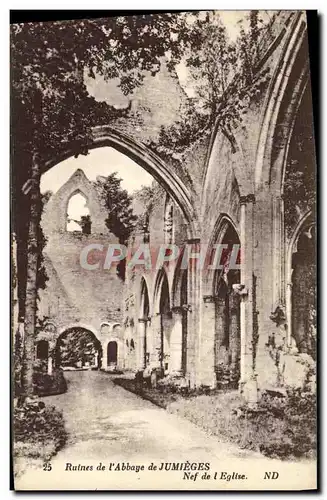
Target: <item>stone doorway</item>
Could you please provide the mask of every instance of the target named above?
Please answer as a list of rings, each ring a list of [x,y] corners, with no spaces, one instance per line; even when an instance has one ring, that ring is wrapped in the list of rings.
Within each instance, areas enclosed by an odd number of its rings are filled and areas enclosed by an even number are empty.
[[[111,341],[108,343],[107,350],[107,364],[108,368],[112,368],[117,366],[118,352],[118,346],[116,341]]]

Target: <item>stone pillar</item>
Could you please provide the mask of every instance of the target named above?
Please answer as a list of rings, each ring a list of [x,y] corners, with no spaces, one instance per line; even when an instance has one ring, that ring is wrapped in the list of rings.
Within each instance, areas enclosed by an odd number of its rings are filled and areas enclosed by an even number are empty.
[[[138,348],[137,365],[137,369],[143,370],[146,366],[146,340],[147,322],[147,318],[141,318],[139,319],[138,320]]]
[[[254,373],[254,357],[252,339],[253,341],[253,319],[254,315],[253,304],[253,258],[254,236],[254,210],[255,198],[253,194],[240,197],[241,209],[240,227],[241,259],[241,287],[237,291],[241,296],[240,313],[241,346],[240,381],[240,391],[249,402],[257,402],[257,390],[256,377]]]
[[[224,346],[226,330],[226,301],[225,297],[216,297],[215,300],[215,366],[217,381],[220,382],[220,379],[224,371],[224,367],[228,366],[228,355],[227,351],[226,346]],[[226,358],[226,353],[227,355],[227,361]]]
[[[216,377],[215,354],[215,325],[216,317],[215,298],[212,296],[203,296],[203,308],[201,318],[201,356],[202,362],[199,368],[199,377],[201,381],[201,384],[212,387],[216,387]]]
[[[231,358],[230,369],[230,381],[232,385],[238,382],[240,373],[240,320],[239,316],[240,312],[240,297],[235,293],[230,294],[229,306],[230,316],[229,329],[229,350]]]
[[[170,361],[169,359],[170,367],[170,372],[176,374],[180,375],[183,373],[182,360],[183,341],[182,328],[182,319],[183,311],[181,306],[177,306],[172,308],[172,326],[170,340]]]
[[[287,335],[286,342],[288,347],[291,347],[292,343],[292,326],[293,328],[292,321],[292,283],[287,283],[286,294],[286,317],[287,331]]]
[[[201,347],[202,341],[201,336],[202,328],[200,325],[200,298],[201,266],[198,265],[199,258],[195,258],[188,261],[187,270],[188,268],[187,279],[188,301],[187,307],[189,312],[188,317],[188,335],[186,359],[187,359],[186,376],[191,387],[193,387],[202,383],[201,371],[203,362],[201,354]],[[200,239],[198,238],[187,240],[187,246],[185,250],[189,256],[199,254],[200,250]]]

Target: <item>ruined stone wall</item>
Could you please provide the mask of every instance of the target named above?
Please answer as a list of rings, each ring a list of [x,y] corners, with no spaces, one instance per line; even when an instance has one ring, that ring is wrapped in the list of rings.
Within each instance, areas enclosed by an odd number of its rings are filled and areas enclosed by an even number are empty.
[[[45,208],[41,223],[47,242],[45,249],[45,265],[49,280],[44,291],[40,291],[40,299],[39,310],[41,315],[50,317],[57,326],[58,332],[72,324],[90,325],[95,331],[100,332],[100,325],[104,322],[121,324],[123,317],[123,292],[124,286],[121,280],[117,275],[116,268],[103,269],[104,260],[109,243],[118,243],[118,238],[108,231],[105,224],[107,213],[99,200],[96,192],[82,171],[78,170],[50,199]],[[90,236],[79,232],[67,232],[65,226],[68,201],[72,194],[79,192],[86,196],[92,223]],[[82,267],[80,260],[81,253],[89,244],[98,244],[103,245],[104,251],[102,255],[97,251],[88,257],[88,261],[92,263],[100,262],[99,269],[88,270]]]

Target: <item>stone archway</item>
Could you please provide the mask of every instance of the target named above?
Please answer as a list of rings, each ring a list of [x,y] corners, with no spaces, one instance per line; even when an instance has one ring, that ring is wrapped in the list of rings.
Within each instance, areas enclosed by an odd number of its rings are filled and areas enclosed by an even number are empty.
[[[87,202],[88,202],[87,197],[80,189],[78,189],[71,194],[67,201],[66,205],[67,205],[65,213],[66,213],[66,226],[65,228],[67,232],[79,232],[85,234],[91,234],[92,220],[89,208],[88,209]],[[78,208],[78,218],[76,221],[76,205]]]
[[[315,297],[316,293],[315,287],[316,275],[315,229],[313,225],[302,228],[298,238],[296,251],[292,255],[292,336],[295,340],[299,352],[310,354],[314,359],[316,356],[316,301]]]
[[[228,246],[222,254],[222,262],[223,270],[216,270],[213,286],[213,293],[215,308],[215,320],[214,335],[215,339],[214,348],[215,359],[214,363],[217,382],[217,386],[229,386],[237,389],[240,376],[241,340],[240,321],[240,296],[233,290],[233,285],[240,284],[240,270],[229,267],[232,252],[235,245],[240,245],[240,241],[237,233],[232,225],[228,224],[225,229],[225,233],[221,240],[221,244]]]
[[[61,332],[57,339],[55,349],[55,362],[56,366],[68,369],[100,369],[102,361],[102,348],[101,343],[95,334],[89,329],[77,325],[67,328]]]

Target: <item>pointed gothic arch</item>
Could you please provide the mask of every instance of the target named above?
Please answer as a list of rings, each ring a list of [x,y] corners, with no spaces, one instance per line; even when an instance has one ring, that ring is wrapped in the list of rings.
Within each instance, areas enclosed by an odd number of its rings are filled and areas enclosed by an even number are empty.
[[[190,238],[195,237],[199,230],[197,216],[194,207],[194,194],[190,186],[187,186],[178,175],[173,167],[166,163],[147,147],[128,135],[109,126],[101,126],[93,127],[93,140],[90,145],[90,149],[105,147],[105,146],[112,147],[134,161],[152,175],[165,189],[180,208],[187,222],[188,234]],[[46,162],[43,168],[43,173],[62,161],[74,155],[73,149],[68,148],[54,157],[53,157]]]
[[[302,97],[309,80],[309,63],[305,15],[299,11],[295,15],[289,27],[286,39],[276,67],[266,96],[256,157],[255,174],[255,186],[256,190],[266,186],[272,186],[276,192],[281,193],[286,157],[295,119]]]

